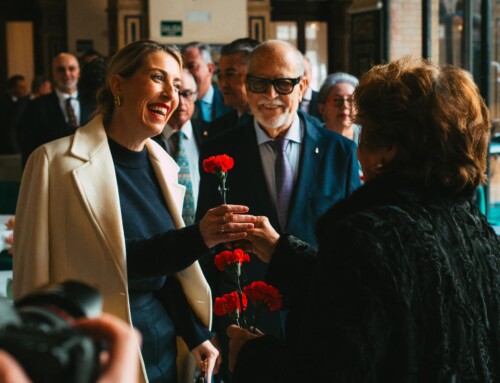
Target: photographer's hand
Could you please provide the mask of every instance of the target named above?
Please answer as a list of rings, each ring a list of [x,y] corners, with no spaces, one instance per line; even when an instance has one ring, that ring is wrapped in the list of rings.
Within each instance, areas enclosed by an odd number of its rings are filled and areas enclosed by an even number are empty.
[[[109,314],[102,314],[100,317],[92,319],[80,319],[75,322],[75,326],[81,329],[94,338],[107,342],[109,349],[109,356],[103,367],[103,372],[96,383],[124,383],[137,382],[139,374],[139,365],[141,336],[138,332],[133,330],[128,324],[117,318]]]
[[[17,361],[11,356],[6,352],[0,349],[0,383],[30,383],[31,381],[26,374],[23,369]]]

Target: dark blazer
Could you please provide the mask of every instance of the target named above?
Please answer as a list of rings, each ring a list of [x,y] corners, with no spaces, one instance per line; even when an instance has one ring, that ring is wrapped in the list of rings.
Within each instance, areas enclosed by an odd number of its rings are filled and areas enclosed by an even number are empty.
[[[253,117],[249,114],[245,113],[239,116],[237,110],[231,110],[230,112],[223,115],[219,117],[212,121],[202,133],[204,139],[210,139],[216,135],[222,134],[231,129],[239,128],[242,125],[249,122]]]
[[[318,109],[318,97],[319,93],[316,91],[312,90],[312,94],[311,99],[309,105],[309,109],[308,113],[312,116],[317,118],[321,121],[323,121],[323,118],[321,114]]]
[[[15,117],[16,113],[21,101],[14,102],[10,96],[6,95],[0,102],[0,154],[12,154],[18,152],[17,135],[13,121]]]
[[[38,147],[46,143],[69,135],[74,134],[75,130],[69,126],[65,120],[63,112],[60,107],[58,98],[56,93],[52,92],[51,94],[39,97],[31,101],[27,106],[21,124],[20,142],[23,164],[25,164],[30,154]],[[89,110],[89,106],[84,103],[80,103],[80,125],[85,125],[89,120],[90,116],[93,111]]]
[[[213,84],[214,89],[214,93],[212,103],[212,112],[211,121],[212,121],[221,116],[234,110],[235,109],[224,104],[223,96],[221,92],[217,86]],[[202,116],[198,100],[195,104],[195,109],[192,116],[191,120],[202,120]]]
[[[319,93],[314,90],[310,90],[312,91],[311,96],[311,100],[310,98],[307,113],[312,116],[320,120],[321,121],[323,121],[323,118],[318,108],[318,97]]]
[[[298,177],[292,199],[286,231],[310,243],[316,243],[314,228],[316,222],[323,213],[336,202],[344,198],[360,185],[358,163],[355,152],[355,146],[352,141],[321,127],[317,120],[299,111],[300,118],[304,121],[305,133],[303,138]],[[227,203],[247,205],[250,209],[250,214],[268,216],[273,227],[279,228],[278,219],[266,183],[252,118],[240,127],[208,140],[201,146],[200,161],[212,155],[226,154],[234,158],[235,164],[233,169],[229,171],[227,179],[228,192]],[[207,210],[221,204],[222,200],[218,192],[218,179],[213,175],[202,172],[197,211],[197,217],[201,219]],[[215,295],[225,292],[225,287],[220,284],[220,274],[213,265],[212,259],[205,259],[201,265]],[[252,254],[252,261],[245,265],[248,282],[264,279],[268,266]],[[278,335],[276,327],[264,329]]]
[[[239,353],[234,383],[259,382],[263,383],[298,382],[403,382],[498,382],[500,378],[499,352],[500,348],[500,254],[498,238],[486,219],[468,198],[452,195],[435,186],[424,189],[422,183],[399,175],[386,175],[368,182],[347,199],[334,206],[322,217],[317,226],[319,246],[316,258],[306,253],[308,245],[284,236],[280,240],[269,267],[269,281],[278,287],[297,284],[296,280],[309,281],[309,286],[296,289],[288,318],[286,348],[267,336],[248,342]],[[309,278],[306,270],[312,271]]]

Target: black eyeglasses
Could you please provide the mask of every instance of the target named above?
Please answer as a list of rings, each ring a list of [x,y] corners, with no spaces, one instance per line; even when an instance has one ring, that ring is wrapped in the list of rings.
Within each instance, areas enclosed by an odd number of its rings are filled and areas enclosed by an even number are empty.
[[[196,98],[197,92],[195,91],[189,90],[185,90],[183,91],[179,91],[179,96],[189,100],[192,100]]]
[[[271,79],[249,75],[247,75],[246,79],[249,90],[254,93],[265,93],[270,85],[272,84],[276,92],[281,95],[286,95],[292,93],[293,89],[301,80],[302,76],[295,78],[281,78]]]

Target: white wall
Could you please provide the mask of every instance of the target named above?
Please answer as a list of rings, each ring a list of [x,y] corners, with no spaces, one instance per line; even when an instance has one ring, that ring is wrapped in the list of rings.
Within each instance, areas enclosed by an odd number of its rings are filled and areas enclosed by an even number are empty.
[[[235,39],[248,36],[247,21],[247,0],[149,0],[149,10],[150,32],[151,39],[166,43],[183,44],[192,41],[199,41],[212,44],[225,44]],[[181,37],[162,37],[160,29],[161,21],[182,21],[183,32]]]
[[[108,32],[107,7],[107,0],[67,0],[67,17],[68,47],[69,51],[79,56],[83,53],[76,50],[76,40],[93,40],[93,49],[106,56],[109,54]]]

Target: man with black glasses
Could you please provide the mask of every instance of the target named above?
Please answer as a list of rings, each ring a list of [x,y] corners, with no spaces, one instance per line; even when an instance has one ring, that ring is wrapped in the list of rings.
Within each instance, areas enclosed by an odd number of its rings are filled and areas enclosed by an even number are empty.
[[[298,110],[305,87],[303,56],[294,46],[282,41],[267,41],[255,48],[251,55],[246,79],[248,99],[253,118],[239,129],[229,131],[205,143],[202,148],[200,159],[224,153],[234,158],[234,168],[229,171],[227,179],[227,202],[249,205],[251,215],[267,216],[273,226],[281,233],[291,234],[307,242],[315,244],[315,225],[318,218],[332,205],[347,196],[360,185],[357,156],[354,142],[323,128],[318,121]],[[197,214],[199,218],[209,209],[221,203],[221,198],[217,188],[219,180],[211,174],[202,174]],[[283,328],[284,312],[273,312],[259,320],[258,327],[265,333],[281,337]],[[227,291],[212,262],[208,260],[203,267],[215,297]],[[246,265],[247,281],[264,280],[268,267],[252,254],[250,264]],[[217,329],[219,336],[225,334],[227,322],[222,318]],[[294,292],[282,291],[287,305],[287,298]],[[296,281],[299,289],[301,281]]]

